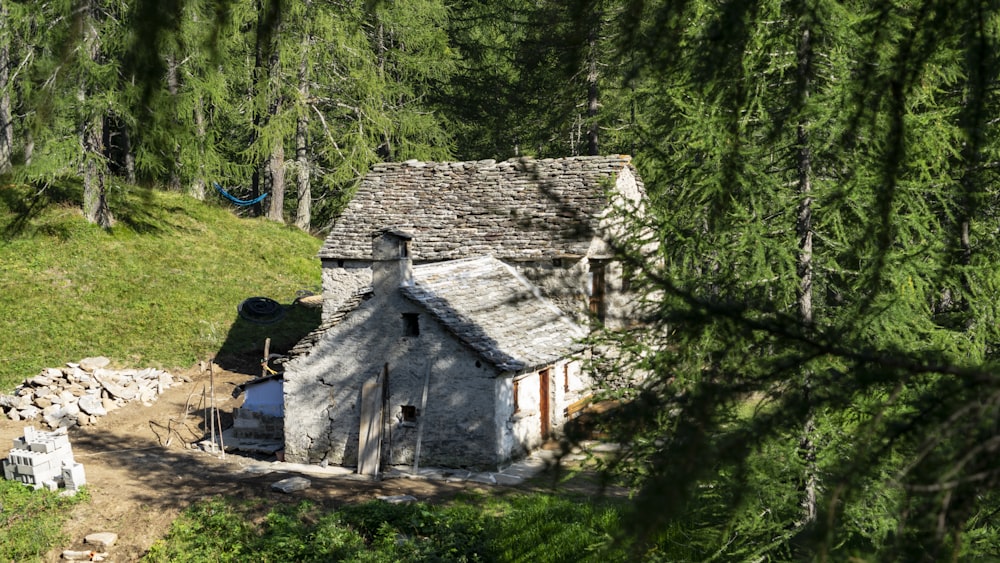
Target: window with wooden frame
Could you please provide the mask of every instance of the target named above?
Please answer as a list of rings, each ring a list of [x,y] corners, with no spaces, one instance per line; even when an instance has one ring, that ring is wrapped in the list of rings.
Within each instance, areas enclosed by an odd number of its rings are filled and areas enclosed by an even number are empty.
[[[606,291],[605,270],[606,262],[602,260],[590,259],[590,271],[591,291],[589,305],[589,312],[602,323],[605,319],[606,309],[605,297]]]

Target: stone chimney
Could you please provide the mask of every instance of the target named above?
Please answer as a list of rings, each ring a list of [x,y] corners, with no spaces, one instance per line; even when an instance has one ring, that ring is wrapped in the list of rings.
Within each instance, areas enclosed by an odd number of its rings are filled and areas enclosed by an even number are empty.
[[[383,229],[373,233],[372,256],[373,290],[377,297],[389,295],[402,285],[412,284],[412,262],[410,254],[410,243],[413,237],[409,234],[401,231],[389,229]]]

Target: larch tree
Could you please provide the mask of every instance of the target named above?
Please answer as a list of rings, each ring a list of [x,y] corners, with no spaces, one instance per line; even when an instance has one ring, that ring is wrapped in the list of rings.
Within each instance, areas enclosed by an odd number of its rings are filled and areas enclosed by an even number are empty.
[[[978,3],[916,2],[728,2],[720,4],[693,2],[627,2],[636,23],[626,32],[623,51],[636,56],[636,82],[648,95],[646,135],[641,166],[651,205],[621,252],[647,290],[642,328],[608,335],[624,353],[616,369],[637,369],[646,379],[619,392],[622,405],[609,420],[609,432],[627,446],[613,465],[639,485],[631,531],[645,541],[674,530],[691,539],[667,558],[775,559],[869,557],[902,560],[956,559],[989,552],[999,500],[990,492],[1000,475],[992,463],[1000,392],[996,376],[997,302],[995,207],[996,109],[998,10]],[[960,306],[942,307],[943,294]]]
[[[530,2],[518,0],[491,2],[469,0],[459,3],[448,30],[461,57],[457,74],[440,101],[456,136],[463,158],[505,158],[522,155],[556,157],[613,152],[630,153],[635,145],[632,97],[635,91],[630,87],[628,53],[620,53],[613,47],[628,18],[621,2],[612,0],[588,3],[558,1]]]

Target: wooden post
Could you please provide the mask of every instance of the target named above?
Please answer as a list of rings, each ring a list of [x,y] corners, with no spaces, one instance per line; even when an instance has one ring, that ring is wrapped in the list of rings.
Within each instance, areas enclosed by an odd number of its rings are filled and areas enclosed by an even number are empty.
[[[207,393],[207,388],[203,383],[203,387],[202,398],[201,402],[203,413],[203,419],[205,422],[205,428],[206,432],[209,431],[209,420],[208,411],[209,407]]]
[[[213,357],[213,360],[210,364],[210,389],[209,393],[210,395],[209,399],[210,403],[209,419],[211,431],[211,442],[214,451],[216,447],[215,428],[215,404],[214,381],[214,366],[215,360]]]
[[[384,456],[380,455],[380,465],[379,469],[380,473],[385,466],[392,464],[392,426],[388,417],[389,409],[390,386],[389,377],[389,364],[385,363],[383,369],[383,375],[384,377],[382,389],[381,422],[383,435],[387,436],[387,440],[383,441],[388,445],[388,455]]]
[[[434,360],[433,354],[428,360],[428,363],[423,387],[420,411],[418,415],[418,426],[412,473],[417,475],[419,468],[419,461],[421,450],[424,425],[424,421],[428,399],[429,387],[431,372],[433,368]]]
[[[219,437],[219,449],[221,453],[222,458],[225,459],[225,455],[224,442],[222,434],[221,416],[218,410],[215,411],[216,419]]]
[[[262,366],[261,377],[267,377],[268,373],[269,366],[268,365],[269,351],[271,339],[266,337],[264,348],[263,358],[261,366]]]
[[[383,416],[382,409],[382,387],[385,383],[380,372],[374,381],[364,383],[361,390],[358,464],[357,473],[377,477],[379,472],[382,435],[381,437]]]

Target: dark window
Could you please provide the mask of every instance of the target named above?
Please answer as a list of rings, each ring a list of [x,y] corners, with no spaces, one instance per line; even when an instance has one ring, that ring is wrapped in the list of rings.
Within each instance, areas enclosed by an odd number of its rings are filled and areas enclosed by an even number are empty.
[[[414,337],[419,336],[420,332],[419,327],[419,315],[415,313],[402,313],[403,323],[403,335],[407,337]]]
[[[409,257],[410,251],[409,247],[410,241],[402,240],[399,247],[400,251],[400,258],[405,258]]]
[[[412,405],[402,405],[401,408],[402,418],[402,422],[407,423],[415,423],[417,419],[418,412],[416,407]]]

